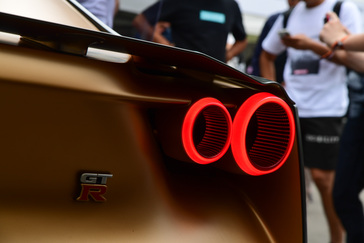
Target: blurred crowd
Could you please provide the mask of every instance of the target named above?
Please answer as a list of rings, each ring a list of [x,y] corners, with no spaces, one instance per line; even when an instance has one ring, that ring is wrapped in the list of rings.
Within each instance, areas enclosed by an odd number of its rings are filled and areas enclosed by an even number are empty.
[[[314,182],[319,191],[329,230],[330,242],[336,243],[349,242],[364,242],[364,222],[363,207],[358,195],[364,187],[364,104],[364,36],[361,29],[362,17],[357,5],[350,1],[324,0],[287,0],[287,8],[268,17],[249,57],[243,56],[248,46],[248,35],[245,29],[242,14],[244,10],[235,0],[164,0],[156,2],[135,15],[131,21],[134,30],[133,37],[168,45],[201,52],[251,75],[277,81],[282,85],[297,106],[302,140],[303,157],[307,175],[307,194],[310,199],[310,182]],[[113,27],[113,22],[121,4],[118,0],[77,0],[86,8],[108,26]]]

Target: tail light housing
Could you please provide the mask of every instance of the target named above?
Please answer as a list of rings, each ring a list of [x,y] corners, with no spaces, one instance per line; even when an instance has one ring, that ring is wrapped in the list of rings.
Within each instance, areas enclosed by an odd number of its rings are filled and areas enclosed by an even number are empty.
[[[278,97],[266,92],[249,95],[236,112],[233,122],[230,114],[225,105],[215,98],[208,97],[200,99],[187,108],[161,110],[156,117],[156,124],[158,132],[158,136],[165,154],[180,161],[192,162],[200,164],[208,164],[218,161],[214,166],[234,173],[243,173],[256,176],[272,173],[280,168],[285,162],[290,154],[294,141],[295,135],[294,118],[291,109],[285,101]]]
[[[293,145],[295,135],[294,118],[291,110],[287,104],[283,100],[278,97],[268,93],[258,93],[248,98],[240,107],[234,119],[233,126],[233,134],[231,142],[231,149],[236,162],[241,169],[246,173],[252,175],[261,175],[271,173],[279,169],[285,162],[289,155]]]

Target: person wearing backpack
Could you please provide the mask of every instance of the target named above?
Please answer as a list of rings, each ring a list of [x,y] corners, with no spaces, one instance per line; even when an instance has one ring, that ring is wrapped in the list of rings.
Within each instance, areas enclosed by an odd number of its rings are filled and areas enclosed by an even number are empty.
[[[364,73],[364,47],[363,43],[364,37],[364,33],[356,34],[350,34],[346,27],[342,25],[338,17],[335,13],[331,12],[327,14],[328,20],[320,34],[320,39],[328,45],[336,58],[352,70],[348,73],[350,78],[348,83],[350,100],[350,106],[347,121],[342,136],[338,162],[334,184],[333,197],[335,208],[340,219],[346,231],[347,243],[364,242],[364,220],[363,205],[359,196],[364,187]]]
[[[257,41],[251,61],[251,65],[248,66],[247,72],[255,76],[261,76],[260,71],[259,62],[260,56],[262,49],[262,43],[269,32],[274,23],[281,13],[281,11],[270,16],[269,17],[265,23]],[[280,83],[284,82],[283,81],[283,71],[286,60],[286,52],[282,52],[275,60],[275,64],[276,76],[275,80]],[[287,0],[287,3],[289,7],[289,9],[294,7],[299,1],[300,0]]]
[[[284,71],[284,86],[291,99],[296,102],[300,123],[304,163],[311,173],[311,177],[319,191],[328,225],[331,242],[343,242],[344,230],[334,208],[332,197],[332,192],[339,147],[339,142],[349,102],[346,82],[347,78],[346,67],[335,63],[335,58],[327,45],[320,41],[319,35],[324,23],[326,13],[333,10],[337,0],[305,0],[299,2],[291,11],[287,20],[286,28],[284,28],[284,14],[278,18],[263,43],[263,49],[260,59],[260,67],[262,76],[269,79],[274,79],[274,63],[275,57],[287,49],[287,60]],[[354,33],[359,33],[361,29],[361,19],[359,10],[354,3],[346,1],[341,4],[340,18],[347,29]]]

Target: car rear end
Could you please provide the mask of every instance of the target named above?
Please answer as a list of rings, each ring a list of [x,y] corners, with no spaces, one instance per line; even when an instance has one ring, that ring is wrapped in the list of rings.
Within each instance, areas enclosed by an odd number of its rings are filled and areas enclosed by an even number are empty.
[[[134,39],[118,35],[97,20],[74,1],[57,1],[53,0],[21,1],[0,0],[1,11],[0,16],[0,145],[1,149],[0,158],[2,192],[0,198],[0,241],[7,242],[306,242],[306,222],[304,181],[296,107],[279,84],[249,76],[203,54]]]

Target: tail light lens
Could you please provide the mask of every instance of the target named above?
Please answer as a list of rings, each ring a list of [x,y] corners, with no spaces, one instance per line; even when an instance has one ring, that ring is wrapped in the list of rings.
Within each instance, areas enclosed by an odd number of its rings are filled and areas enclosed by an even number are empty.
[[[289,155],[293,145],[295,135],[294,118],[290,108],[283,100],[269,93],[258,93],[248,98],[239,109],[234,119],[233,128],[234,134],[231,143],[232,152],[236,162],[245,173],[252,175],[261,175],[271,173],[280,168],[284,163]]]
[[[182,130],[182,142],[185,150],[190,159],[199,164],[208,164],[216,161],[224,155],[228,149],[230,144],[232,131],[232,120],[230,115],[225,106],[219,101],[213,98],[203,98],[191,106],[184,119]]]

